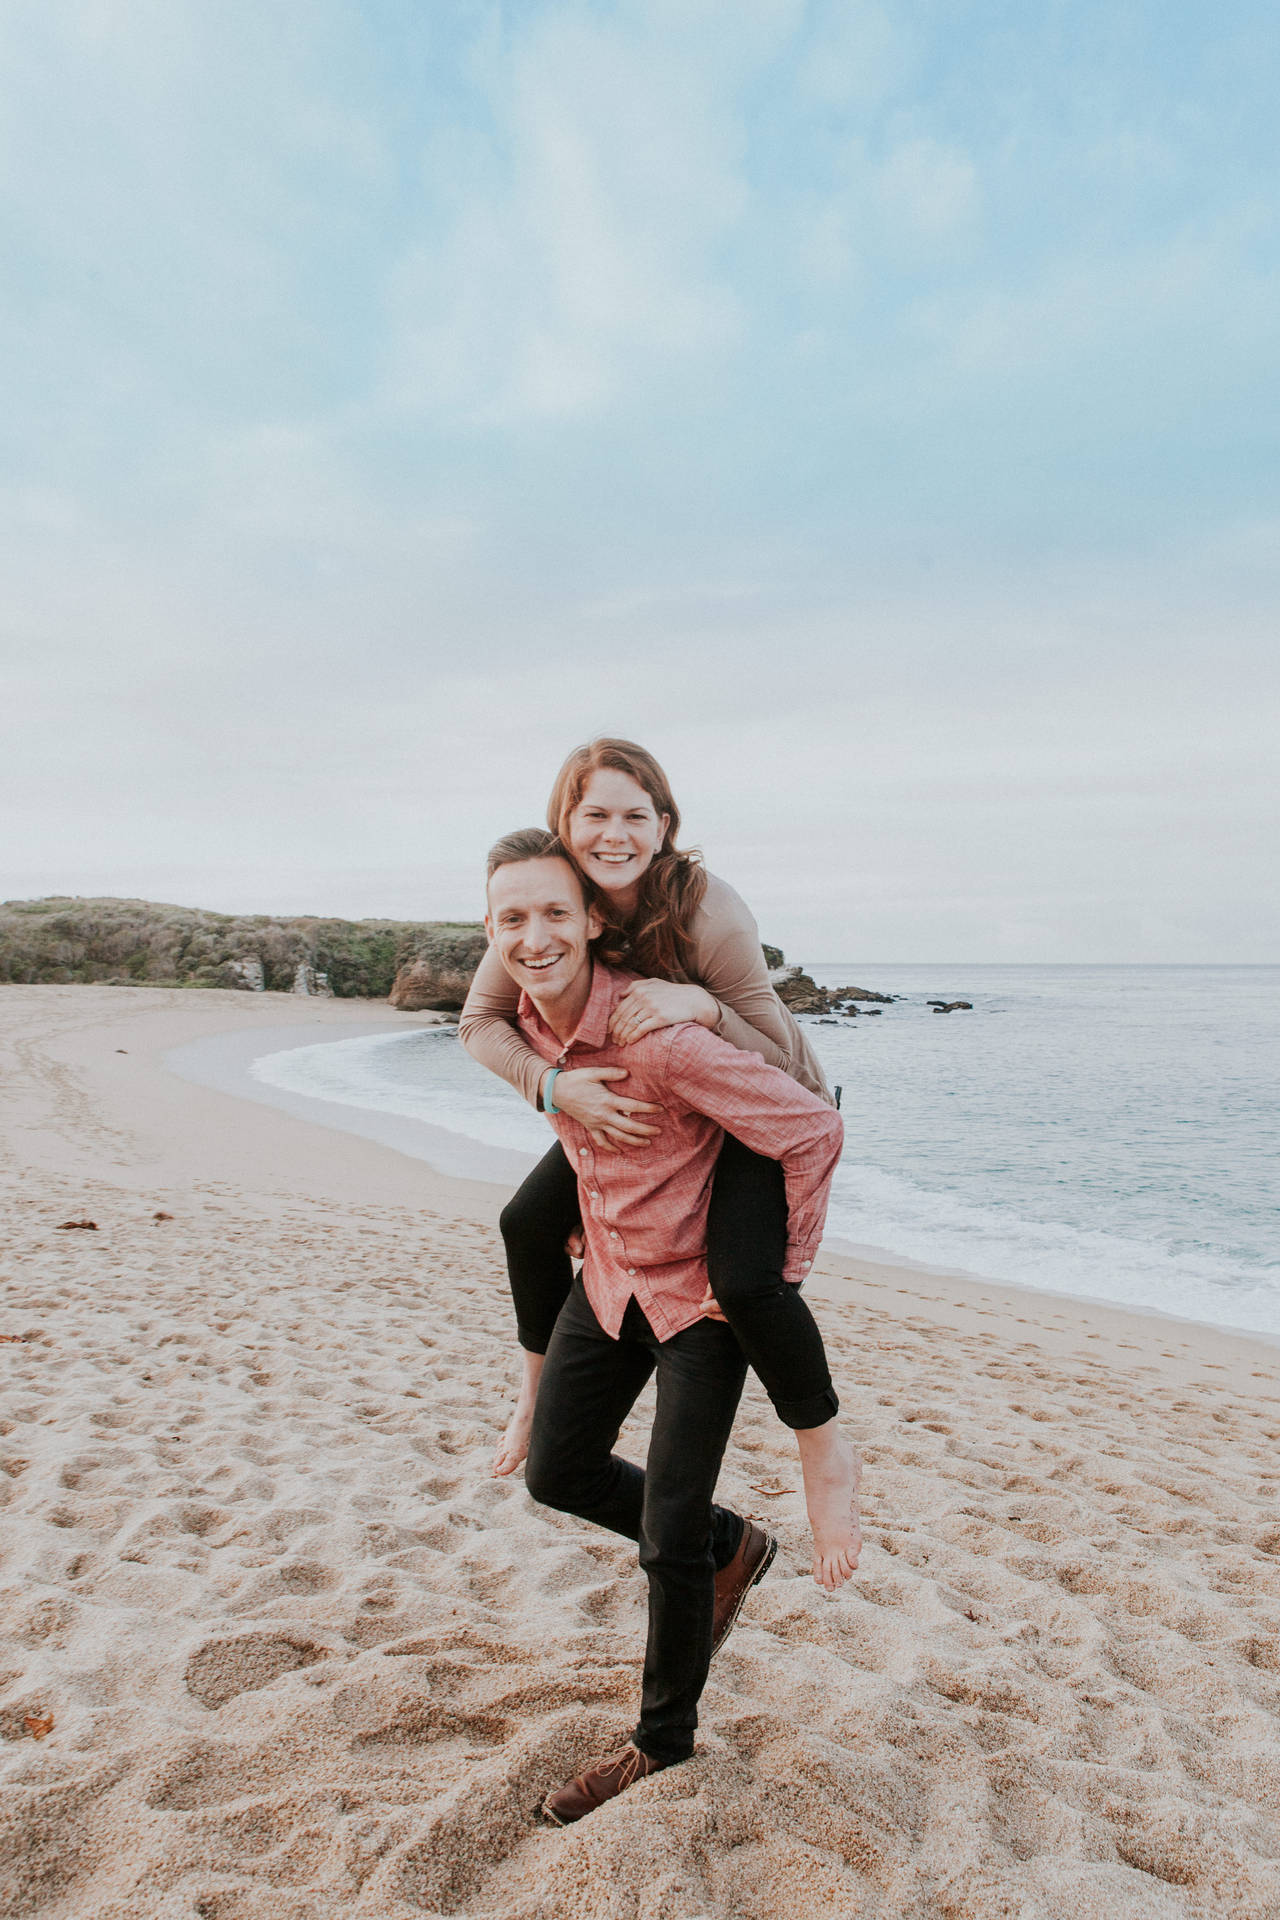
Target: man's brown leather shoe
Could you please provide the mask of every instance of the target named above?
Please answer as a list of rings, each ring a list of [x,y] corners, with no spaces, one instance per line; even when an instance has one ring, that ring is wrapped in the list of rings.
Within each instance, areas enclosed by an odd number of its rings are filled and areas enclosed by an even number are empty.
[[[547,1796],[542,1806],[543,1817],[555,1824],[564,1825],[576,1821],[618,1795],[638,1780],[663,1769],[665,1763],[653,1760],[630,1743],[620,1751],[607,1759],[595,1763],[587,1770]]]
[[[712,1657],[719,1651],[734,1625],[748,1592],[764,1577],[777,1552],[777,1542],[773,1535],[744,1518],[742,1538],[733,1559],[715,1575],[715,1606],[713,1624]]]

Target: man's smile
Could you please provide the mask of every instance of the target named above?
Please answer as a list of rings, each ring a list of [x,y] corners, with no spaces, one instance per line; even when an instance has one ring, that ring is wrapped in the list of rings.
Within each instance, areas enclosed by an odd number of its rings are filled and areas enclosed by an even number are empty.
[[[543,1008],[551,1010],[551,1024],[564,1023],[564,1038],[571,1037],[591,987],[591,943],[601,931],[601,922],[584,897],[582,880],[570,861],[560,852],[545,852],[498,866],[489,877],[489,908],[485,927],[509,976]]]

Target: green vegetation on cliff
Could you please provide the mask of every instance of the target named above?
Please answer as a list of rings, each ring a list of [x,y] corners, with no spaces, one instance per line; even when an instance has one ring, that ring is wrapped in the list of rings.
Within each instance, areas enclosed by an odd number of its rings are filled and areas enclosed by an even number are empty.
[[[135,900],[55,897],[0,904],[0,983],[102,983],[293,990],[302,967],[325,979],[312,982],[340,997],[387,998],[400,968],[427,955],[445,959],[470,974],[485,944],[479,924],[231,915]]]

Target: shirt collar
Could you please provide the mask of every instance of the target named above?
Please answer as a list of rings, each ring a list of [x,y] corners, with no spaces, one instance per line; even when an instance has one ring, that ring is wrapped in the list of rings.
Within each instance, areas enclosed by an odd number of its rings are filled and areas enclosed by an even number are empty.
[[[629,977],[622,976],[593,957],[591,989],[577,1028],[570,1041],[561,1043],[566,1051],[571,1047],[593,1050],[601,1048],[606,1044],[609,1018],[618,995],[629,982]],[[518,1010],[518,1019],[535,1023],[553,1040],[559,1039],[543,1019],[526,989],[522,989]]]

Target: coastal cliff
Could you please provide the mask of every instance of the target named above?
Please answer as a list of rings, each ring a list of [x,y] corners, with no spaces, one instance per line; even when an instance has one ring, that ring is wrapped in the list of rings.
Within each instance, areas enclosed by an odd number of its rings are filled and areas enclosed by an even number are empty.
[[[457,1011],[461,1008],[472,978],[487,947],[483,926],[438,924],[421,929],[410,956],[401,963],[389,993],[391,1005],[401,1010]]]
[[[310,917],[236,916],[134,899],[54,897],[0,904],[0,983],[96,983],[204,987],[391,999],[399,1007],[457,1010],[486,943],[479,923],[408,922]]]

